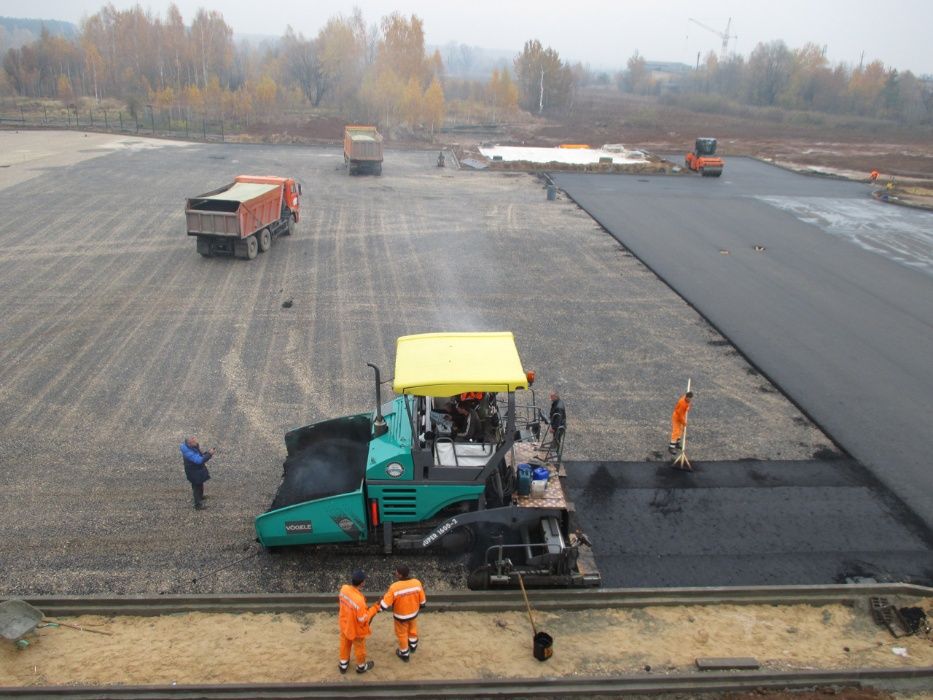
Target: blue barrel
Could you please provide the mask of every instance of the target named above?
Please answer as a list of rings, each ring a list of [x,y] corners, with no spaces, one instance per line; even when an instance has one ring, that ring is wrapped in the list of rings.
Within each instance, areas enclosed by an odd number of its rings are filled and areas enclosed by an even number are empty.
[[[547,200],[552,201],[556,200],[557,188],[552,184],[547,184]]]
[[[518,477],[517,490],[519,496],[529,496],[531,492],[532,473],[532,469],[530,465],[526,463],[522,463],[518,465]]]
[[[549,470],[545,466],[534,467],[532,478],[534,480],[540,480],[547,481],[549,477]]]

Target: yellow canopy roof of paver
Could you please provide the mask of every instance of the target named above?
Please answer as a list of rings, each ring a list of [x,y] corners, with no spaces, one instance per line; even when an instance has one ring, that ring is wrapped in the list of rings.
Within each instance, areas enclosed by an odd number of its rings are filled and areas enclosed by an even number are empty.
[[[527,388],[527,379],[511,332],[452,332],[412,335],[398,338],[393,388],[396,393],[439,397],[452,396],[471,391],[494,392],[507,392]]]

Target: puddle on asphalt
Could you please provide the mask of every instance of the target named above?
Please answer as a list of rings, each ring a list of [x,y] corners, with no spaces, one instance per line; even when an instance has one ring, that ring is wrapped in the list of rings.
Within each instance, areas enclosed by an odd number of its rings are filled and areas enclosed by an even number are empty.
[[[759,200],[791,213],[803,222],[812,224],[833,235],[848,239],[868,251],[885,256],[891,260],[933,276],[933,217],[930,213],[868,200],[808,197],[758,196]]]

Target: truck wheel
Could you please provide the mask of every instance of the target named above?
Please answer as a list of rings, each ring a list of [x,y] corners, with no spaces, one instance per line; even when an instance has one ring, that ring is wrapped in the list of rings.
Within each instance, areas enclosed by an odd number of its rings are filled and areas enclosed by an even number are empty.
[[[258,248],[259,252],[266,252],[272,247],[272,237],[268,228],[263,228],[258,235]]]
[[[245,253],[246,259],[252,260],[255,259],[258,253],[258,243],[255,235],[251,235],[245,239]]]
[[[293,216],[289,216],[286,229],[283,235],[290,236],[294,233],[296,225],[295,221]]]
[[[202,236],[197,236],[196,242],[197,252],[201,255],[205,257],[212,257],[210,239]]]
[[[375,175],[380,176],[382,173],[382,165],[381,163],[377,165],[376,166],[374,171]]]

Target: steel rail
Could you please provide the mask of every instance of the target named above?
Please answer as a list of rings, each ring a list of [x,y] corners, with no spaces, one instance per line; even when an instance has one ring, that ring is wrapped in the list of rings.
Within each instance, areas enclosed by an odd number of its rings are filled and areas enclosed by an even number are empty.
[[[686,605],[745,604],[824,604],[848,602],[873,596],[902,596],[918,598],[933,598],[933,588],[909,584],[871,584],[838,585],[638,589],[607,588],[597,589],[553,590],[547,589],[529,590],[529,597],[537,610],[570,610],[592,608],[613,608]],[[335,593],[309,593],[305,594],[203,594],[105,597],[91,596],[35,596],[24,599],[50,616],[103,615],[130,615],[145,616],[187,612],[243,613],[250,612],[333,612],[335,608]],[[464,591],[429,594],[431,610],[446,611],[501,612],[522,608],[523,602],[519,591]]]
[[[353,699],[392,697],[429,698],[452,697],[508,698],[521,697],[554,698],[573,696],[680,693],[688,693],[692,696],[708,693],[826,687],[866,687],[896,689],[927,689],[933,677],[933,667],[896,669],[862,668],[829,671],[735,672],[698,672],[694,674],[651,674],[597,677],[554,677],[456,681],[354,682],[270,684],[110,686],[62,686],[0,687],[0,697],[23,698],[53,698],[131,700],[169,697],[237,700],[275,698]]]

